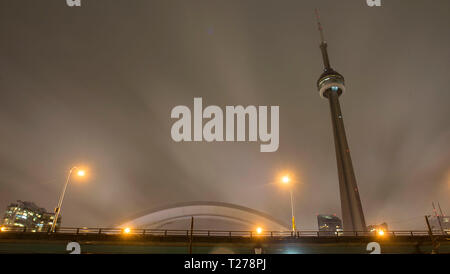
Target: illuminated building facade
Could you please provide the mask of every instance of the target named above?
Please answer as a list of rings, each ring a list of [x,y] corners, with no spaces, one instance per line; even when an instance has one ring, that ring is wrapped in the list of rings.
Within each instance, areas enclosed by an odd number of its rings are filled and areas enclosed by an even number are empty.
[[[377,225],[369,225],[367,228],[368,231],[371,232],[382,230],[383,231],[388,231],[388,225],[385,221],[384,223]]]
[[[335,215],[325,215],[321,214],[317,216],[318,224],[318,228],[321,236],[322,235],[340,235],[340,234],[343,230],[342,226],[342,222],[340,218],[339,218]]]
[[[33,232],[48,232],[51,227],[53,223],[54,217],[54,213],[47,212],[45,208],[41,208],[32,202],[18,200],[18,201],[7,206],[2,223],[2,227],[11,228],[22,228],[28,231]],[[61,223],[61,216],[57,223],[57,227],[59,227]]]

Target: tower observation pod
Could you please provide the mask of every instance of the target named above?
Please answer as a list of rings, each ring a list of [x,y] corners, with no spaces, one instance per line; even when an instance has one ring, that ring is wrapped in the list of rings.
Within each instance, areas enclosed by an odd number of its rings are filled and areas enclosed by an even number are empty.
[[[344,124],[339,101],[339,97],[345,92],[345,81],[343,76],[331,68],[327,50],[327,44],[324,39],[323,32],[317,9],[316,14],[321,40],[320,49],[321,49],[324,66],[324,71],[320,76],[317,82],[317,87],[321,97],[329,101],[330,107],[336,155],[339,183],[341,206],[344,232],[353,231],[367,231],[363,210],[351,159],[350,152],[346,136]]]

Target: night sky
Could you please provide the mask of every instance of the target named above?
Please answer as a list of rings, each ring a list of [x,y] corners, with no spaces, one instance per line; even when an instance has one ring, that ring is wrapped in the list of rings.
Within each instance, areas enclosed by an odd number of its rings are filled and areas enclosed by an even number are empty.
[[[52,211],[56,205],[68,170],[74,165],[88,166],[88,177],[82,181],[74,179],[68,189],[62,210],[63,226],[107,226],[116,224],[145,210],[177,202],[198,201],[218,201],[238,204],[268,213],[289,223],[290,213],[289,192],[275,183],[280,171],[287,170],[296,175],[295,208],[298,229],[317,229],[316,214],[341,214],[336,163],[328,101],[319,97],[315,82],[323,70],[314,8],[319,7],[332,66],[346,78],[347,91],[340,99],[355,171],[367,224],[389,223],[390,229],[425,229],[424,215],[432,212],[431,201],[439,201],[443,210],[450,215],[450,34],[450,0],[382,0],[383,7],[368,8],[365,0],[328,1],[272,0],[113,0],[82,0],[82,8],[68,8],[64,0],[0,0],[0,210],[17,199],[31,201]],[[172,107],[186,105],[193,109],[193,97],[202,97],[204,106],[251,105],[280,106],[280,146],[276,153],[261,153],[257,142],[175,143],[170,136]]]

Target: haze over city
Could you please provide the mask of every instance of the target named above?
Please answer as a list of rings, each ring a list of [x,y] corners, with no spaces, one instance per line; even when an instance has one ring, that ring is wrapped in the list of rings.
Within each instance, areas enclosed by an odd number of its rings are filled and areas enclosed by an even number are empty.
[[[281,173],[291,173],[295,184],[295,214],[298,229],[317,229],[316,214],[341,214],[335,152],[328,102],[319,96],[315,82],[323,70],[314,7],[319,9],[332,65],[345,76],[347,91],[340,99],[355,172],[367,224],[388,223],[390,229],[425,229],[424,215],[432,213],[431,201],[439,202],[445,214],[450,210],[450,148],[449,100],[450,72],[449,1],[383,1],[383,7],[369,8],[363,0],[343,1],[268,1],[143,1],[84,1],[81,8],[68,8],[63,1],[34,1],[17,0],[0,2],[0,126],[0,210],[16,200],[32,201],[50,211],[55,207],[69,169],[74,165],[86,166],[86,179],[71,182],[61,213],[64,226],[113,226],[148,209],[179,202],[200,201],[217,201],[237,204],[265,212],[289,223],[291,211],[288,191],[276,182]],[[193,97],[202,97],[205,105],[279,106],[279,146],[277,152],[261,153],[256,142],[174,142],[171,137],[171,109],[179,104],[193,107]]]

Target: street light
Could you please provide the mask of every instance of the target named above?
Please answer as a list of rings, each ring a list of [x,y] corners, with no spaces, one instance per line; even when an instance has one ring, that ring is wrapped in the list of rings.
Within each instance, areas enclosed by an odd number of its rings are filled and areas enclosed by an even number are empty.
[[[81,177],[85,176],[85,171],[83,170],[79,170],[77,173],[77,175]]]
[[[290,193],[291,204],[292,222],[292,231],[294,232],[296,231],[295,224],[294,204],[293,195],[293,191],[291,186],[289,187]],[[291,179],[288,175],[284,175],[281,180],[283,184],[288,185],[290,184],[291,180]]]
[[[256,231],[258,235],[262,234],[263,230],[261,227],[257,227]]]
[[[55,232],[55,228],[60,214],[61,208],[65,193],[71,177],[72,173],[74,170],[78,170],[77,172],[77,176],[81,177],[85,176],[85,171],[75,166],[70,169],[68,174],[67,179],[62,192],[59,198],[58,204],[56,208],[55,209],[55,216],[52,224],[51,231],[51,232]]]

